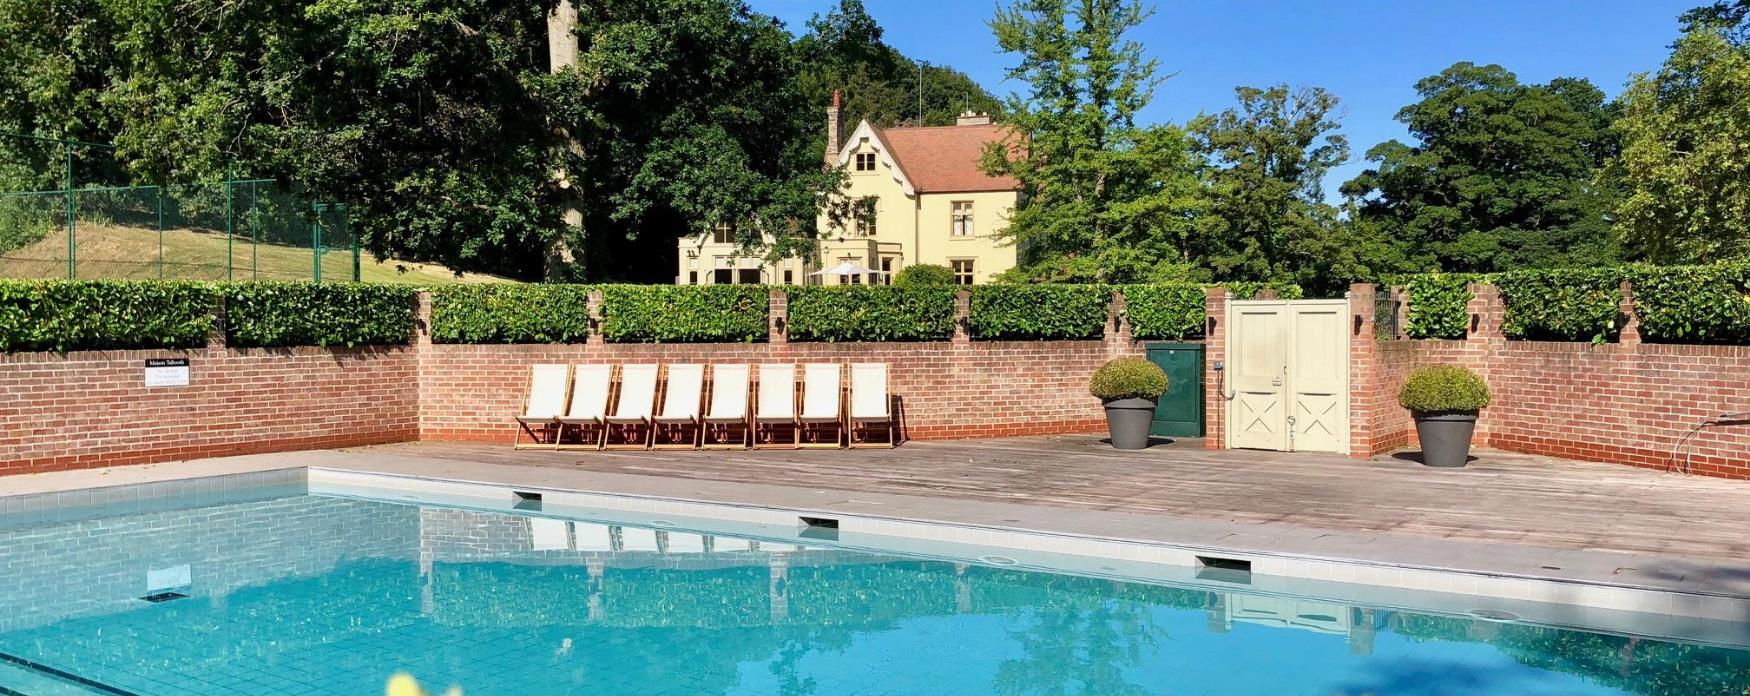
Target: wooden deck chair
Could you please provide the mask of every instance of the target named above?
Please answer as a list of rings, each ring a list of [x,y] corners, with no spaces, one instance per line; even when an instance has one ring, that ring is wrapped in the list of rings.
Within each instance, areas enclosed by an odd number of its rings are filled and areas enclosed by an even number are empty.
[[[834,363],[811,363],[804,366],[802,409],[798,417],[800,427],[798,448],[837,449],[842,447],[845,433],[843,403],[842,366]],[[823,431],[830,425],[835,439],[829,444],[823,441]]]
[[[657,386],[658,364],[630,364],[621,367],[617,402],[614,411],[606,420],[607,431],[603,448],[613,450],[648,449],[654,432],[652,425],[652,413]],[[614,442],[616,431],[621,437],[621,442]]]
[[[652,449],[698,449],[703,430],[700,414],[703,395],[704,364],[672,364],[667,367],[667,375],[661,412],[653,420]],[[688,436],[685,441],[680,440],[681,436]]]
[[[701,437],[701,449],[745,449],[750,445],[753,428],[749,421],[751,395],[750,388],[750,367],[746,365],[714,365],[712,369],[710,387],[711,400],[704,421],[704,431]],[[728,435],[739,428],[741,439],[739,443],[728,442]]]
[[[850,366],[851,373],[847,438],[849,447],[897,447],[897,424],[891,409],[888,371],[886,363],[855,363]],[[888,437],[883,442],[870,442],[867,435],[879,425],[885,425]]]
[[[520,427],[513,440],[513,448],[555,447],[558,439],[558,417],[565,412],[571,367],[561,364],[538,364],[531,367],[529,386],[521,409],[516,419]],[[553,439],[553,443],[542,443],[540,435],[535,431],[537,427],[544,429]],[[520,440],[523,433],[530,434],[531,442],[525,443]]]
[[[754,448],[761,449],[780,447],[795,448],[799,443],[800,430],[796,418],[796,402],[797,390],[795,364],[761,364],[758,369],[755,414]],[[785,444],[777,443],[777,432],[780,427],[788,427],[792,434],[792,442]]]
[[[558,418],[559,428],[555,449],[600,449],[605,443],[607,428],[606,420],[612,384],[612,365],[578,365],[573,367],[572,386],[568,407],[564,415]],[[564,441],[566,429],[576,425],[579,439],[578,443],[566,445]],[[593,427],[597,435],[592,442],[584,442],[583,437],[586,430]]]

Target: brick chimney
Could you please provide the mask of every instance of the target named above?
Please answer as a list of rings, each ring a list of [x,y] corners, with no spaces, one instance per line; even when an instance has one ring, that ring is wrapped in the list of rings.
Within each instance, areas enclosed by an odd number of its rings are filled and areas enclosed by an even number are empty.
[[[991,118],[988,114],[982,113],[976,113],[969,110],[962,113],[958,116],[956,125],[962,126],[977,125],[989,125],[993,122]]]
[[[843,137],[840,119],[840,91],[834,90],[832,104],[826,109],[827,123],[827,139],[824,157],[824,161],[829,168],[837,166]]]

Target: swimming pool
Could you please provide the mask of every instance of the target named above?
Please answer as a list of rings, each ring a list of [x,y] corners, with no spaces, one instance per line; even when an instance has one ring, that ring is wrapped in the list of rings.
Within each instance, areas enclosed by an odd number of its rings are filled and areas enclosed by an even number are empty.
[[[407,671],[429,686],[461,685],[468,694],[1607,694],[1740,694],[1750,687],[1750,653],[1736,646],[1527,624],[1496,614],[1421,611],[1398,604],[1261,592],[1243,579],[1183,585],[1037,571],[994,553],[968,559],[881,554],[821,535],[722,534],[689,522],[554,514],[530,498],[517,510],[311,494],[298,472],[7,501],[0,519],[0,694],[376,694],[393,671]]]

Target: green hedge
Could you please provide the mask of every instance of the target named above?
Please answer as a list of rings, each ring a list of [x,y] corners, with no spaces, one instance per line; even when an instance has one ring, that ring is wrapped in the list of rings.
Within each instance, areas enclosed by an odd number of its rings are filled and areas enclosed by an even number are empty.
[[[237,347],[400,345],[410,342],[413,328],[416,287],[394,284],[279,282],[260,281],[220,285],[225,301],[227,345]]]
[[[1468,304],[1472,297],[1469,284],[1488,282],[1487,275],[1470,273],[1432,273],[1409,276],[1387,283],[1404,286],[1409,304],[1405,335],[1415,339],[1461,339],[1467,336],[1469,319]]]
[[[1706,266],[1634,267],[1627,272],[1628,279],[1634,284],[1634,294],[1642,339],[1655,342],[1679,343],[1750,344],[1750,263],[1740,262]]]
[[[1261,292],[1266,289],[1275,289],[1279,299],[1303,299],[1303,290],[1299,285],[1291,283],[1262,282],[1254,281],[1224,281],[1213,285],[1225,289],[1238,299],[1254,299]]]
[[[1025,340],[1042,339],[1087,339],[1101,336],[1108,312],[1109,288],[1097,285],[985,285],[972,288],[969,324],[973,338]]]
[[[954,332],[955,286],[807,286],[788,288],[788,338],[798,341],[933,341],[950,339]]]
[[[609,285],[602,288],[604,298],[602,335],[608,342],[750,342],[768,337],[769,287],[757,285],[707,285],[687,286]]]
[[[1491,275],[1490,279],[1500,290],[1505,310],[1502,329],[1508,338],[1530,340],[1607,342],[1616,339],[1620,329],[1619,320],[1620,281],[1625,277],[1623,268],[1563,269],[1516,271]]]
[[[1125,285],[1118,288],[1125,298],[1125,312],[1133,337],[1139,339],[1182,339],[1198,337],[1204,335],[1206,292],[1204,285],[1187,284]]]
[[[0,352],[175,348],[202,347],[214,325],[213,309],[216,297],[212,285],[193,282],[128,281],[64,281],[0,280]]]
[[[588,298],[593,286],[553,284],[483,284],[435,287],[431,289],[431,334],[433,342],[451,344],[586,343],[590,330]]]

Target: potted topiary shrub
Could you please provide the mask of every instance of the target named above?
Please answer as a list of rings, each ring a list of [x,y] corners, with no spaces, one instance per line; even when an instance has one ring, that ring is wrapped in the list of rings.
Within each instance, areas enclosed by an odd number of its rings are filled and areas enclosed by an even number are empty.
[[[1441,365],[1417,368],[1409,374],[1399,394],[1400,405],[1412,412],[1422,447],[1424,465],[1439,467],[1461,467],[1466,464],[1471,440],[1479,411],[1490,404],[1491,398],[1489,389],[1482,379],[1469,370],[1458,366]]]
[[[1107,418],[1111,443],[1116,449],[1133,450],[1143,449],[1148,446],[1149,432],[1157,399],[1168,390],[1168,378],[1161,368],[1146,359],[1138,357],[1124,357],[1109,361],[1096,370],[1090,381],[1090,393],[1102,400]]]

